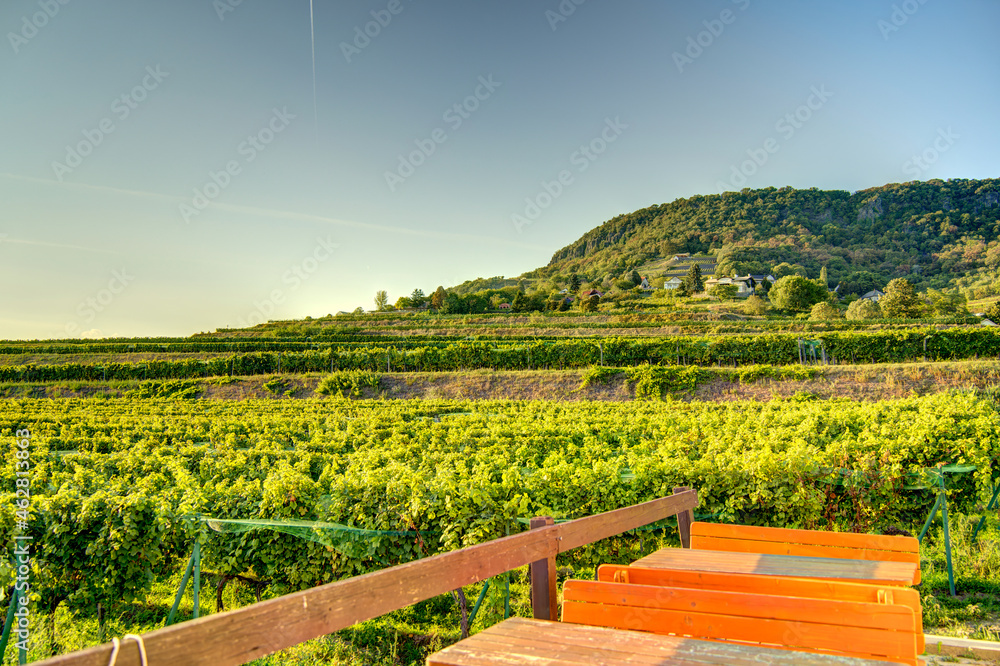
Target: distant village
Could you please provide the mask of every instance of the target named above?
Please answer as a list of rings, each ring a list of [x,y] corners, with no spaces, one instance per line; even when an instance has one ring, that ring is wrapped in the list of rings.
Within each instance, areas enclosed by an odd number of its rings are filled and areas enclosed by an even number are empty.
[[[416,312],[432,310],[445,314],[496,312],[564,311],[571,309],[595,312],[609,309],[643,307],[639,302],[660,294],[668,299],[675,297],[707,297],[726,302],[755,296],[763,300],[778,279],[772,274],[716,276],[717,261],[716,257],[676,254],[662,260],[660,266],[644,266],[645,277],[635,269],[616,280],[606,276],[602,281],[585,282],[575,275],[552,278],[540,284],[523,281],[519,283],[499,277],[488,280],[478,279],[473,283],[493,284],[464,295],[440,287],[427,296],[420,288],[390,304],[386,292],[376,293],[374,311]],[[885,294],[880,289],[874,289],[850,300],[866,301],[876,305]],[[363,314],[365,309],[358,308],[352,313],[343,312],[337,314]],[[836,296],[839,286],[829,291]]]

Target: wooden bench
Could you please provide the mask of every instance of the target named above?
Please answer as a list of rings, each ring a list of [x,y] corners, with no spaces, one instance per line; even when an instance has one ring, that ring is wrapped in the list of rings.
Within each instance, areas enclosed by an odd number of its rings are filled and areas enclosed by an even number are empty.
[[[837,656],[804,653],[742,644],[704,641],[645,633],[521,618],[511,618],[431,655],[427,659],[428,666],[510,666],[514,664],[556,665],[629,664],[663,665],[668,664],[755,666],[770,664],[777,666],[872,666],[889,662],[863,660]]]
[[[691,638],[755,644],[771,647],[868,659],[879,659],[916,666],[918,662],[917,620],[913,609],[906,605],[784,596],[741,592],[594,581],[570,580],[564,584],[563,622],[674,635]]]
[[[914,614],[918,653],[922,653],[925,647],[922,620],[922,611],[918,591],[909,588],[826,580],[747,574],[740,574],[647,568],[631,565],[605,565],[598,567],[597,577],[600,581],[696,589],[717,590],[746,593],[872,603],[897,604],[911,608]]]
[[[691,526],[691,548],[695,549],[830,558],[912,563],[917,565],[912,584],[920,584],[919,555],[919,545],[916,538],[903,536],[891,536],[762,527],[694,522]]]

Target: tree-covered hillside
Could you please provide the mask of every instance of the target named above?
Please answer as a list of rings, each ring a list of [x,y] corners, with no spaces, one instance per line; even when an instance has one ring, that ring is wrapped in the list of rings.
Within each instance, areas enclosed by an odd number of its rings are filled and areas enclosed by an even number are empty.
[[[547,278],[575,273],[592,280],[610,276],[616,277],[653,259],[679,253],[712,253],[718,257],[717,274],[769,273],[779,263],[801,265],[809,277],[818,277],[824,265],[831,288],[843,282],[845,287],[870,282],[869,272],[880,285],[903,275],[920,287],[968,286],[973,283],[993,284],[1000,269],[1000,180],[954,180],[892,184],[855,192],[769,188],[687,198],[653,206],[611,219],[553,255],[550,265],[525,274],[525,278]]]

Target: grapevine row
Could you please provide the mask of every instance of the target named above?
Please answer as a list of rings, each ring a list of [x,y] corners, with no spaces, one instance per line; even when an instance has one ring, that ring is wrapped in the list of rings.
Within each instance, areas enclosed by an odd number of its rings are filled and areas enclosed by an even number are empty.
[[[582,368],[594,365],[634,366],[647,364],[724,365],[785,365],[799,362],[798,334],[778,334],[762,336],[736,335],[707,337],[685,336],[659,338],[579,338],[509,342],[474,340],[455,342],[419,343],[412,346],[347,343],[330,345],[327,349],[292,352],[258,352],[205,359],[159,360],[97,364],[72,363],[48,365],[29,364],[0,367],[0,382],[24,382],[183,379],[229,375],[253,375],[283,373],[315,373],[351,370],[398,372],[421,371],[452,371],[484,368],[501,370]],[[827,356],[840,363],[876,363],[1000,356],[1000,330],[992,328],[921,329],[868,332],[832,332],[811,336],[824,345]]]

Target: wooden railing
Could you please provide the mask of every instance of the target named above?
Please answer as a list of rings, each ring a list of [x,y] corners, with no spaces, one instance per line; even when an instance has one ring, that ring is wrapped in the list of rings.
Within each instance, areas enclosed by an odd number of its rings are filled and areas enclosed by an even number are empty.
[[[689,528],[693,509],[697,504],[697,491],[684,487],[674,489],[674,494],[649,502],[554,525],[550,518],[535,518],[529,531],[283,596],[242,608],[158,629],[142,636],[150,666],[185,665],[210,666],[234,666],[413,604],[501,574],[524,565],[531,564],[534,616],[549,619],[557,618],[555,555],[676,515],[684,544],[690,543]],[[34,663],[44,666],[108,666],[113,646],[109,643]],[[116,662],[117,666],[141,666],[138,644],[132,640],[122,643]]]

